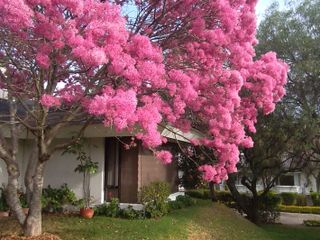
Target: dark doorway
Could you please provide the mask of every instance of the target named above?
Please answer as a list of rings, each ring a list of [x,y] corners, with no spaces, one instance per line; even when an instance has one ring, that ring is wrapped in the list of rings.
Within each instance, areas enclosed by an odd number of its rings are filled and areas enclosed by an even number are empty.
[[[123,137],[118,139],[116,138],[106,138],[105,145],[105,185],[105,200],[110,201],[113,196],[119,198],[120,202],[127,203],[137,203],[138,187],[138,147],[131,147],[128,149],[124,146],[130,144],[131,138],[129,137]]]

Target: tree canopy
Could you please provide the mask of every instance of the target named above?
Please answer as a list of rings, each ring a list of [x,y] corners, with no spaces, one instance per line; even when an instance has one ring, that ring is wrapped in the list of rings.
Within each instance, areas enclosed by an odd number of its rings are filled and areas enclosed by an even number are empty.
[[[170,152],[156,149],[167,140],[160,136],[158,125],[171,125],[183,131],[187,131],[194,127],[202,132],[203,138],[189,140],[195,145],[205,146],[214,150],[218,161],[201,166],[206,181],[218,182],[227,178],[227,174],[235,172],[239,157],[239,147],[253,147],[253,142],[248,132],[254,132],[258,113],[268,114],[274,110],[275,104],[283,97],[287,73],[287,65],[276,58],[274,51],[267,53],[255,60],[256,31],[255,0],[183,1],[168,0],[158,1],[125,1],[69,0],[0,0],[0,63],[3,68],[0,75],[0,87],[8,92],[10,103],[10,117],[11,141],[0,135],[0,157],[8,166],[9,181],[8,188],[12,200],[11,208],[15,209],[20,223],[26,226],[26,235],[32,235],[41,233],[41,225],[33,226],[38,222],[44,163],[49,160],[53,152],[62,147],[53,145],[53,141],[60,130],[77,118],[87,126],[93,118],[100,118],[106,127],[113,127],[120,131],[126,129],[135,133],[135,137],[143,142],[144,146],[153,150],[156,156],[165,163],[169,163],[172,156]],[[16,145],[21,125],[34,135],[37,157],[28,170],[34,178],[30,178],[32,195],[29,215],[26,219],[17,205],[15,189],[20,170],[16,158]],[[56,110],[66,113],[60,122],[48,122],[48,116]],[[129,5],[136,7],[134,16],[121,17],[121,10]],[[16,114],[17,105],[23,108],[26,114]]]

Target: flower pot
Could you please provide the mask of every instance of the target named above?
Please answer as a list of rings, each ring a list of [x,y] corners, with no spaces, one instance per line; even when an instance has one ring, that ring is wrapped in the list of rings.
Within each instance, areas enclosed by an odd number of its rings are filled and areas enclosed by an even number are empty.
[[[80,214],[83,218],[90,219],[92,218],[94,214],[94,210],[91,208],[81,208],[80,210]]]
[[[9,211],[0,211],[0,218],[9,217]]]
[[[29,209],[30,208],[22,208],[23,211],[25,215],[28,215]]]

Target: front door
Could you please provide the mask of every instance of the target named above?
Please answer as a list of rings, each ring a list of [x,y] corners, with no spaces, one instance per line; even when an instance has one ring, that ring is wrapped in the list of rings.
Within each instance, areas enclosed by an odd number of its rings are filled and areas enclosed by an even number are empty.
[[[127,203],[137,203],[138,187],[138,147],[134,147],[126,148],[125,145],[130,145],[131,137],[123,137],[118,139],[116,138],[106,138],[105,153],[105,160],[106,158],[105,167],[105,200],[110,201],[114,197],[119,198],[120,202]]]
[[[119,179],[120,167],[119,169],[120,164],[120,160],[119,143],[116,138],[106,138],[105,143],[105,200],[110,202],[111,198],[119,198]]]

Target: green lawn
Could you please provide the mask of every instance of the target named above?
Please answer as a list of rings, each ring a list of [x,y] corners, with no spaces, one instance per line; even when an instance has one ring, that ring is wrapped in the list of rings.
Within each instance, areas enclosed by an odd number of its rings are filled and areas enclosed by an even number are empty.
[[[158,220],[128,220],[103,217],[95,217],[90,220],[85,220],[78,217],[52,216],[44,216],[44,231],[55,234],[66,240],[70,239],[115,240],[119,239],[124,240],[147,239],[158,240],[165,239],[200,240],[204,239],[223,240],[267,240],[288,239],[292,240],[307,239],[320,239],[320,231],[317,229],[304,228],[292,229],[280,226],[266,226],[262,228],[254,225],[234,212],[234,211],[220,204],[213,205],[208,202],[201,201],[199,205],[189,208],[173,212],[166,216]],[[18,233],[19,229],[12,219],[0,219],[0,234]]]
[[[263,227],[263,228],[269,235],[273,240],[282,240],[286,239],[291,240],[320,240],[320,228],[316,227],[293,226],[274,225],[268,225]]]

